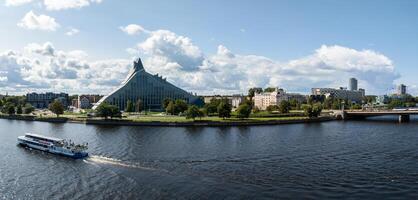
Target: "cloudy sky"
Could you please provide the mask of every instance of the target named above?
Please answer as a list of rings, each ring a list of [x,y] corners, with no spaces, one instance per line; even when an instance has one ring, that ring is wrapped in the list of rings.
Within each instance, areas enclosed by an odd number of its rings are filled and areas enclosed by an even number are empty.
[[[418,95],[418,11],[418,1],[376,1],[335,1],[331,0],[313,1],[268,1],[224,0],[201,1],[181,0],[177,1],[107,0],[0,0],[0,93],[21,94],[31,91],[46,91],[76,93],[107,93],[119,85],[132,67],[133,58],[141,57],[147,71],[165,76],[171,82],[186,90],[200,94],[220,94],[245,93],[251,87],[282,87],[291,92],[309,93],[311,87],[332,87],[347,86],[348,78],[355,77],[359,79],[359,86],[366,89],[366,94],[383,94],[392,92],[396,84],[403,83],[409,87],[409,92]]]

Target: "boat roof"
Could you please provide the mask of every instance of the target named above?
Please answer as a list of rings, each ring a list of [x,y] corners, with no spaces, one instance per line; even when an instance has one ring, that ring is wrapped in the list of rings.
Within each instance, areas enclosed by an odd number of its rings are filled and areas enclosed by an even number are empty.
[[[63,141],[63,139],[56,138],[52,137],[49,137],[37,134],[30,133],[26,133],[25,136],[33,137],[37,138],[44,139],[57,142]]]

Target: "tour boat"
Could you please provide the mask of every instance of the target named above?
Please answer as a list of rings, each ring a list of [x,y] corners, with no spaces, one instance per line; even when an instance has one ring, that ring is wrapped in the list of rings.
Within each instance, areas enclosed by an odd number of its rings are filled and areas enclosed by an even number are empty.
[[[54,154],[61,155],[77,159],[78,158],[83,158],[89,155],[86,151],[88,148],[88,143],[84,144],[74,144],[73,142],[62,139],[50,137],[43,136],[37,134],[27,133],[23,136],[19,136],[17,140],[19,145],[47,152]]]

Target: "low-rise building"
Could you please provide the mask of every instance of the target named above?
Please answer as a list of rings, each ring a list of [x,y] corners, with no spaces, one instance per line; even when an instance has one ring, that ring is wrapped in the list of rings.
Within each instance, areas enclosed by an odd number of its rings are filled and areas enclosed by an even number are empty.
[[[214,99],[220,100],[223,99],[227,99],[229,104],[231,104],[233,108],[236,108],[245,100],[246,96],[237,94],[235,95],[224,95],[226,96],[221,95],[205,96],[203,96],[204,103],[207,104],[211,102],[213,98]]]
[[[379,95],[381,96],[377,96],[376,99],[376,104],[379,105],[384,105],[389,103],[390,101],[390,97],[387,95]]]
[[[72,106],[76,108],[83,109],[89,109],[93,107],[95,103],[96,103],[104,96],[102,95],[78,95],[78,97],[72,100]]]
[[[312,88],[312,95],[323,95],[327,97],[325,98],[331,97],[337,99],[341,99],[354,102],[361,103],[365,95],[365,91],[364,89],[358,90],[348,90],[344,88],[335,89],[333,88]]]
[[[279,105],[281,101],[289,101],[293,99],[301,103],[307,100],[305,95],[303,95],[295,93],[287,93],[282,89],[276,88],[274,92],[269,92],[255,93],[254,98],[254,106],[261,110],[265,110],[268,106],[275,105]]]
[[[67,93],[56,93],[48,92],[46,93],[28,93],[26,96],[26,102],[32,105],[33,107],[41,109],[46,108],[48,107],[50,103],[51,103],[55,100],[59,100],[66,108],[68,106],[68,102],[69,96]]]

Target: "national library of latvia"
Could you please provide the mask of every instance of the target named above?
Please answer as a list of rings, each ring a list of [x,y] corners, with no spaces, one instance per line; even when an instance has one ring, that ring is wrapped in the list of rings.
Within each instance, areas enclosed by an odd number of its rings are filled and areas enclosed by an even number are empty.
[[[142,104],[142,108],[148,110],[163,110],[163,100],[168,99],[175,100],[180,99],[185,101],[190,104],[200,104],[201,99],[196,96],[181,89],[166,81],[166,79],[157,75],[153,75],[145,71],[140,58],[134,62],[134,67],[126,78],[119,87],[108,95],[103,97],[93,108],[94,110],[99,105],[105,102],[109,104],[118,106],[120,110],[124,110],[129,100],[132,102],[138,102],[138,99]]]

